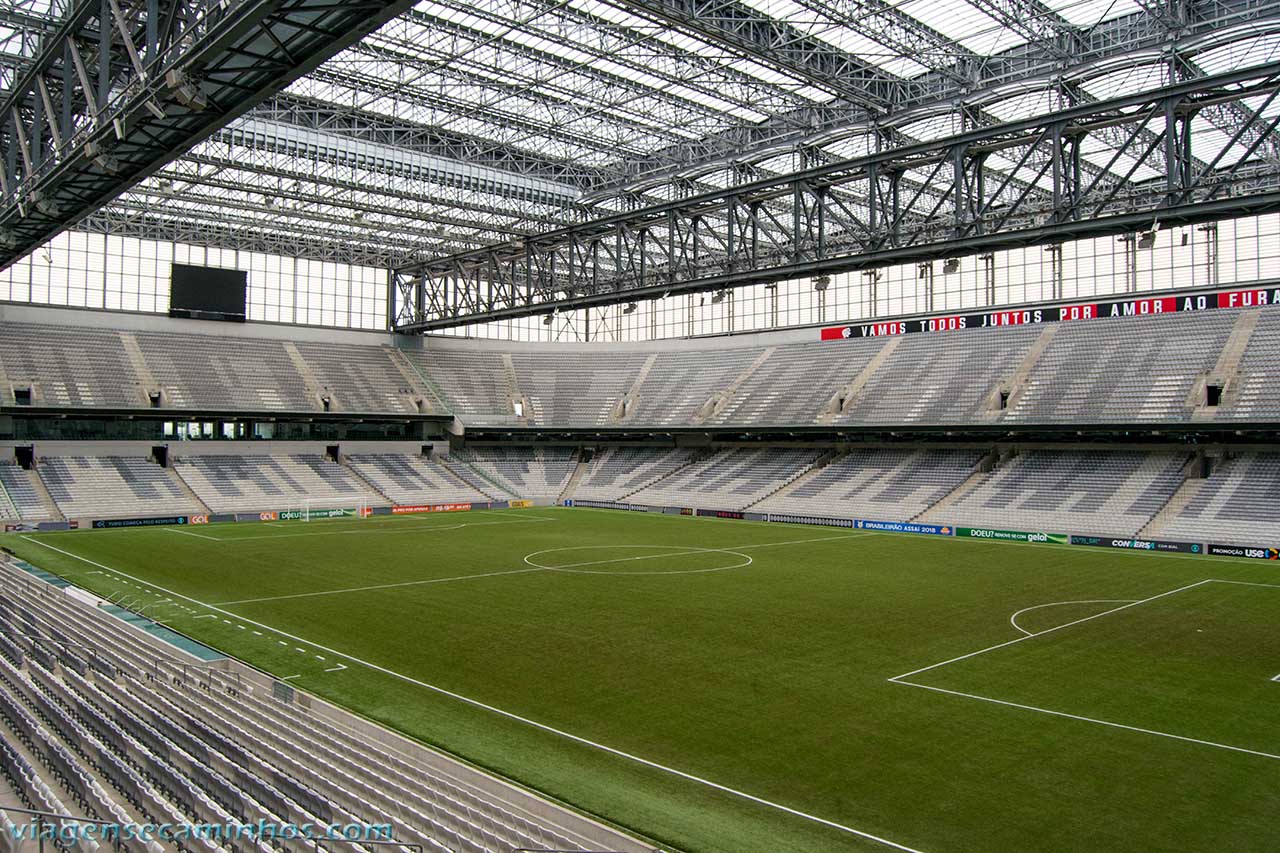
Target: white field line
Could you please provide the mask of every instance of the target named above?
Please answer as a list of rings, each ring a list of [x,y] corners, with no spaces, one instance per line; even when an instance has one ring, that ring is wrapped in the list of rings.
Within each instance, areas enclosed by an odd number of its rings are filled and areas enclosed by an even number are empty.
[[[1038,637],[1153,601],[1205,584],[1215,582],[1211,579],[1206,579],[1143,599],[1134,601],[1105,611],[1051,628],[1041,632],[1020,637],[908,672],[888,679],[892,683],[909,677],[1028,640],[1034,637]]]
[[[320,591],[217,602],[215,604],[224,606],[313,597],[415,586],[434,584],[540,571],[544,567],[532,567],[519,569],[459,576],[393,583],[341,589]]]
[[[23,536],[22,538],[96,567],[116,573],[170,595],[276,633],[369,669],[463,703],[587,747],[733,796],[772,809],[907,853],[923,853],[918,849],[763,798],[587,739],[414,678],[323,645],[304,639],[168,589],[48,544]]]
[[[1280,755],[1181,735],[1053,710],[927,685],[904,681],[900,678],[892,680],[898,684],[1024,710],[1150,735],[1276,760],[1280,761]]]
[[[700,553],[733,553],[751,548],[776,546],[875,535],[874,532],[842,536],[741,546],[732,549],[724,548],[686,550],[661,554],[574,563],[561,566],[546,566],[530,562],[529,558],[545,552],[534,552],[523,559],[531,567],[524,569],[500,570],[455,577],[428,579],[332,590],[328,590],[218,602],[219,605],[232,605],[314,597],[434,584],[540,571],[570,570],[580,567]],[[700,574],[728,570],[725,568],[676,572],[638,573],[616,573],[632,575]],[[738,555],[747,557],[747,563],[726,568],[743,568],[755,562],[747,555]],[[580,546],[580,548],[605,548],[614,546]],[[642,546],[680,548],[684,546]],[[265,538],[284,538],[280,537],[260,537]]]
[[[1213,582],[1230,584],[1280,589],[1280,584],[1273,584],[1233,580],[1213,579]]]
[[[1280,674],[1277,674],[1276,676],[1271,679],[1269,679],[1273,682],[1280,682]]]
[[[478,578],[498,578],[503,575],[519,575],[533,573],[537,571],[558,571],[564,569],[574,569],[578,566],[598,566],[631,560],[653,560],[658,557],[676,557],[693,553],[733,553],[723,548],[705,548],[698,551],[680,551],[640,557],[618,557],[613,560],[596,560],[588,562],[574,562],[561,566],[541,566],[532,561],[526,569],[510,569],[471,575],[458,575],[454,578],[431,578],[423,580],[405,580],[390,584],[373,584],[368,587],[349,587],[345,589],[322,589],[315,592],[289,594],[285,596],[266,596],[259,598],[238,598],[233,601],[218,601],[214,605],[253,605],[257,603],[295,598],[314,598],[318,596],[338,596],[343,593],[372,592],[377,589],[396,589],[400,587],[425,587],[429,584],[446,584],[456,580],[474,580]],[[707,573],[711,571],[723,571],[723,569],[699,569],[695,571],[664,571],[660,573],[616,573],[621,574],[652,574],[679,575]],[[731,566],[735,569],[751,565],[751,558],[746,556],[746,562],[740,566]],[[529,563],[529,556],[524,560]]]
[[[1026,636],[1034,636],[1036,632],[1026,631],[1017,622],[1017,617],[1025,613],[1044,608],[1075,604],[1114,603],[1133,603],[1134,600],[1099,599],[1095,600],[1060,601],[1037,605],[1021,609],[1010,616],[1010,625]]]
[[[160,528],[175,533],[194,537],[212,541],[225,541],[219,538],[196,533],[176,527],[173,526]]]
[[[532,562],[530,558],[540,554],[576,550],[588,550],[596,548],[680,548],[681,546],[604,545],[549,549],[532,553],[524,557],[524,561],[532,566],[550,571],[584,574],[601,574],[635,576],[680,575],[712,573],[751,566],[754,561],[751,556],[733,550],[722,548],[695,548],[684,545],[684,550],[672,551],[666,553],[581,562],[550,566]],[[702,553],[726,553],[742,558],[746,561],[728,566],[665,572],[604,572],[576,571],[578,567],[610,564],[667,557],[692,555]]]

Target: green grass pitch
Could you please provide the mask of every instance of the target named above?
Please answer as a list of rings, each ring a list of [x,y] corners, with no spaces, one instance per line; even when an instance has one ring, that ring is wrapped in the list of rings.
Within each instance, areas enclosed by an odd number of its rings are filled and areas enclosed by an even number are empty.
[[[151,616],[322,696],[678,850],[694,851],[930,851],[1276,850],[1280,845],[1280,601],[1280,574],[1271,563],[870,533],[863,531],[573,509],[538,509],[409,517],[7,536],[1,545],[102,595],[127,591]]]

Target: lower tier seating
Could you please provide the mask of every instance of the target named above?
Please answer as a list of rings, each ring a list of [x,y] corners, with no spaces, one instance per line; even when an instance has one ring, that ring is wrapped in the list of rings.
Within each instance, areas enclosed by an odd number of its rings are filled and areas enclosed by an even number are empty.
[[[972,450],[868,449],[854,451],[833,461],[790,492],[766,499],[754,508],[758,511],[801,515],[900,521],[912,519],[953,490],[969,476],[984,452]]]
[[[409,746],[393,749],[390,736],[372,737],[338,711],[311,711],[262,683],[247,682],[238,672],[187,666],[124,623],[66,595],[36,590],[28,575],[5,562],[0,565],[0,778],[20,806],[125,823],[296,824],[391,824],[397,841],[389,847],[351,846],[353,850],[405,850],[408,844],[430,853],[490,853],[520,849],[565,850],[598,849],[602,843],[585,838],[572,827],[583,825],[540,803],[538,815],[515,797],[495,797]],[[280,848],[270,841],[190,841],[187,850],[314,851],[330,848],[300,839]],[[120,850],[161,853],[163,846],[126,842]]]
[[[526,447],[474,447],[452,453],[450,457],[478,472],[487,480],[509,495],[526,499],[556,499],[563,491],[574,471],[578,457],[577,448],[569,447],[530,448]]]
[[[1097,450],[1075,451],[1036,450],[1022,453],[998,466],[983,481],[940,511],[948,523],[964,526],[1071,533],[1127,535],[1137,534],[1170,499],[1181,483],[1188,458],[1187,454]]]
[[[929,522],[948,525],[1118,536],[1139,535],[1228,544],[1265,545],[1280,543],[1280,526],[1273,508],[1280,502],[1280,453],[1247,452],[1217,462],[1207,481],[1193,478],[1190,452],[1113,449],[1038,449],[1013,452],[995,462],[996,448],[870,447],[847,449],[751,446],[703,449],[620,446],[595,449],[523,446],[473,446],[436,458],[394,453],[356,454],[339,463],[318,454],[178,457],[169,471],[142,457],[40,457],[34,470],[0,462],[0,520],[22,522],[288,510],[466,503],[528,499],[552,503],[561,498],[807,516]]]
[[[11,460],[0,461],[0,489],[7,499],[8,510],[3,509],[7,501],[0,499],[0,517],[34,521],[57,518],[58,511],[42,496],[38,487],[39,479],[36,471],[23,469]],[[6,516],[5,511],[14,513]]]
[[[354,471],[397,505],[414,505],[481,502],[489,500],[488,496],[456,476],[437,461],[421,457],[402,454],[368,454],[347,456],[346,462]]]
[[[1232,459],[1218,462],[1208,478],[1203,481],[1187,505],[1159,530],[1159,535],[1164,538],[1235,544],[1280,545],[1280,453],[1255,452],[1242,454]]]
[[[689,450],[639,447],[617,447],[603,449],[595,455],[586,474],[574,492],[574,499],[610,501],[624,501],[632,494],[671,474],[694,460],[695,454]]]
[[[182,515],[202,512],[202,508],[186,494],[172,473],[149,459],[137,457],[116,457],[53,456],[40,458],[37,466],[40,476],[61,513],[68,518],[97,518]]]
[[[631,495],[628,500],[635,503],[702,507],[735,511],[747,508],[806,472],[822,454],[819,450],[788,448],[744,448],[720,451],[667,477]]]
[[[285,456],[198,456],[178,458],[175,469],[196,495],[214,512],[222,512],[333,507],[352,507],[361,502],[371,505],[386,502],[348,468],[318,455],[302,454]]]

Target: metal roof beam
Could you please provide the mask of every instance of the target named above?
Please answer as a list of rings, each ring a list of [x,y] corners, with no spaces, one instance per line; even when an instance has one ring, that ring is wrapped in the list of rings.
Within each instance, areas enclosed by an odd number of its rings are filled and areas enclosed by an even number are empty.
[[[1147,228],[1280,210],[1280,169],[1257,155],[1257,144],[1240,153],[1238,139],[1211,134],[1199,141],[1208,163],[1193,162],[1194,113],[1212,105],[1280,96],[1280,61],[1256,67],[969,131],[941,140],[922,142],[582,224],[511,243],[409,265],[396,270],[397,294],[416,316],[402,328],[418,331],[680,292],[725,288]],[[1124,137],[1103,168],[1091,175],[1082,168],[1089,137],[1105,131]],[[1280,115],[1255,118],[1268,132],[1280,123]],[[1001,174],[986,166],[992,157],[1012,164]],[[1048,199],[1029,191],[1033,185],[1049,188]],[[1035,160],[1033,153],[1051,151],[1048,160]],[[1013,185],[1010,175],[1023,180],[1024,190]]]
[[[251,0],[228,6],[214,0],[160,0],[123,11],[115,0],[80,0],[42,42],[40,53],[0,104],[0,269],[82,217],[100,207],[199,140],[409,6],[412,0],[370,0],[356,4],[336,4],[328,0]],[[52,97],[52,115],[39,89],[42,84]]]

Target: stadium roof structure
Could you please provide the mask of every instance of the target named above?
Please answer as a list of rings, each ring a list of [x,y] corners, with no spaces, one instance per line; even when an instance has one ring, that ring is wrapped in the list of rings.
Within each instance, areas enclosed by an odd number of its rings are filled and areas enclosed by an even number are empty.
[[[1280,208],[1280,0],[424,0],[415,4],[316,0],[4,0],[0,4],[1,164],[0,259],[7,264],[63,227],[390,268],[401,327],[418,330],[693,289],[708,289],[996,247]],[[54,167],[81,190],[68,201],[37,185]],[[104,122],[102,109],[120,101],[131,111],[121,123]]]

